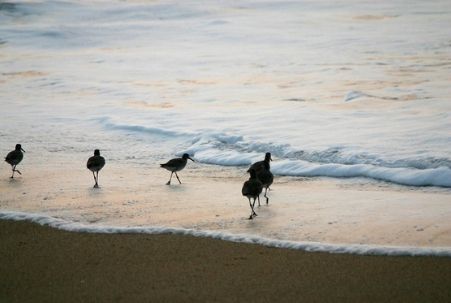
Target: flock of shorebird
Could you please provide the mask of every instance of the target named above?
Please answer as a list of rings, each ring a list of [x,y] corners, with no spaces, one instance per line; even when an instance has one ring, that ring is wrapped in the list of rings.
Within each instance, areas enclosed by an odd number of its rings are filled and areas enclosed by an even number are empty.
[[[273,175],[270,170],[270,161],[272,161],[271,154],[267,152],[263,161],[253,163],[247,171],[250,175],[249,180],[245,181],[242,188],[242,195],[248,198],[251,210],[251,214],[249,219],[253,219],[257,215],[255,211],[255,204],[258,199],[258,204],[260,207],[260,195],[265,188],[264,196],[266,199],[266,204],[270,203],[267,195],[267,191],[273,182]],[[166,169],[171,172],[170,179],[166,184],[170,185],[174,173],[179,183],[182,184],[177,173],[177,172],[182,170],[186,165],[188,159],[194,162],[194,160],[186,153],[180,158],[175,158],[170,160],[166,163],[160,165],[161,167]],[[94,155],[87,160],[87,167],[93,174],[95,183],[94,188],[98,188],[99,172],[105,165],[105,159],[100,154],[100,150],[96,149],[94,151]],[[21,144],[17,144],[14,150],[8,153],[4,160],[12,166],[12,176],[9,178],[14,178],[14,173],[16,172],[21,175],[21,172],[15,168],[22,160],[25,152],[22,148]]]

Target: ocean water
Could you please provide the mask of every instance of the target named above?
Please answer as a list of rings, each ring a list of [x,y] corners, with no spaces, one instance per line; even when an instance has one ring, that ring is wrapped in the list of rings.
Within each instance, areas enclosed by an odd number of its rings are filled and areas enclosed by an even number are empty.
[[[432,187],[449,196],[451,183],[451,1],[446,1],[316,1],[274,1],[250,0],[241,1],[0,1],[0,150],[4,155],[19,141],[27,151],[26,165],[37,166],[47,163],[64,164],[66,160],[88,155],[95,148],[100,148],[111,166],[127,163],[143,167],[154,167],[175,155],[190,153],[201,167],[198,172],[213,176],[215,171],[225,169],[235,176],[268,151],[273,155],[272,171],[279,178],[356,178],[372,184],[379,182],[421,191]],[[235,199],[243,199],[237,187]],[[8,168],[5,164],[1,171],[6,177]],[[4,211],[16,210],[8,204]],[[131,220],[125,225],[134,227]]]

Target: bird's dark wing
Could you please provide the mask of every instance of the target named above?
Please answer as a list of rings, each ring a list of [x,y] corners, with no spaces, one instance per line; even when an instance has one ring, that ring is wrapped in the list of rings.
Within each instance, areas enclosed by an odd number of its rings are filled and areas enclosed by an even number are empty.
[[[242,192],[242,194],[245,196],[249,195],[254,196],[258,196],[262,191],[263,187],[262,183],[258,180],[254,179],[246,181],[243,185]]]
[[[249,181],[245,181],[247,182],[244,182],[242,189],[242,195],[245,196],[250,194],[249,189],[250,191]]]
[[[21,162],[22,158],[23,160],[23,156],[22,152],[14,150],[14,151],[9,152],[5,158],[5,161],[12,165],[16,165]]]
[[[272,184],[273,182],[273,174],[269,171],[265,169],[260,171],[257,174],[257,178],[261,181],[264,186],[268,186]]]
[[[12,152],[9,152],[5,158],[5,161],[9,162],[12,158],[14,153],[14,151],[10,151]]]
[[[181,158],[176,158],[169,160],[167,163],[163,164],[160,165],[163,167],[176,167],[180,166],[183,162],[183,159]]]
[[[252,169],[256,171],[259,171],[265,167],[264,165],[264,161],[260,161],[253,163],[248,170],[248,172]]]
[[[88,169],[95,168],[102,169],[105,164],[105,160],[103,157],[99,156],[93,156],[89,158],[87,162],[87,167]]]

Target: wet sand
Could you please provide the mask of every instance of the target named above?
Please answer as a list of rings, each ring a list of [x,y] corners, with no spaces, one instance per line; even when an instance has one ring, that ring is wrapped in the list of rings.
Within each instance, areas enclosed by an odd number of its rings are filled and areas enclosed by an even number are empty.
[[[32,223],[1,220],[0,225],[0,302],[233,302],[451,302],[451,258],[431,257],[407,257],[363,256],[343,254],[313,253],[293,250],[270,248],[256,245],[226,242],[218,240],[174,235],[106,234],[73,233],[40,226]]]
[[[170,175],[169,171],[159,168],[157,164],[150,166],[133,163],[127,165],[110,161],[100,173],[100,189],[92,189],[94,182],[91,173],[85,167],[86,158],[69,158],[55,166],[45,166],[50,160],[37,163],[25,163],[21,168],[23,175],[12,180],[8,178],[10,172],[7,165],[1,166],[0,191],[0,210],[38,213],[82,224],[101,226],[156,226],[215,231],[231,234],[254,235],[274,239],[339,244],[352,244],[424,247],[451,247],[451,189],[429,188],[415,188],[362,179],[296,178],[276,176],[272,189],[269,193],[270,201],[268,206],[262,197],[262,206],[257,208],[258,217],[254,220],[247,220],[250,213],[249,202],[241,194],[241,186],[248,177],[245,167],[221,167],[190,162],[184,170],[179,174],[183,184],[179,185],[175,177],[171,186],[165,185]]]

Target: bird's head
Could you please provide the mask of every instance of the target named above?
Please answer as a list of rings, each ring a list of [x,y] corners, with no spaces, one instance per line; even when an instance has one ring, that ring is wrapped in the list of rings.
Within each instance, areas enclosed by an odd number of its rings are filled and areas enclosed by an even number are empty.
[[[99,149],[95,149],[94,151],[94,155],[96,156],[100,156],[100,152]]]
[[[188,155],[190,154],[184,153],[182,157],[182,158],[186,160],[186,159],[190,159],[191,161],[196,162]]]
[[[16,144],[15,149],[17,151],[21,151],[26,152],[22,149],[21,144]]]
[[[265,162],[267,162],[272,161],[271,154],[272,153],[268,152],[265,154]]]

